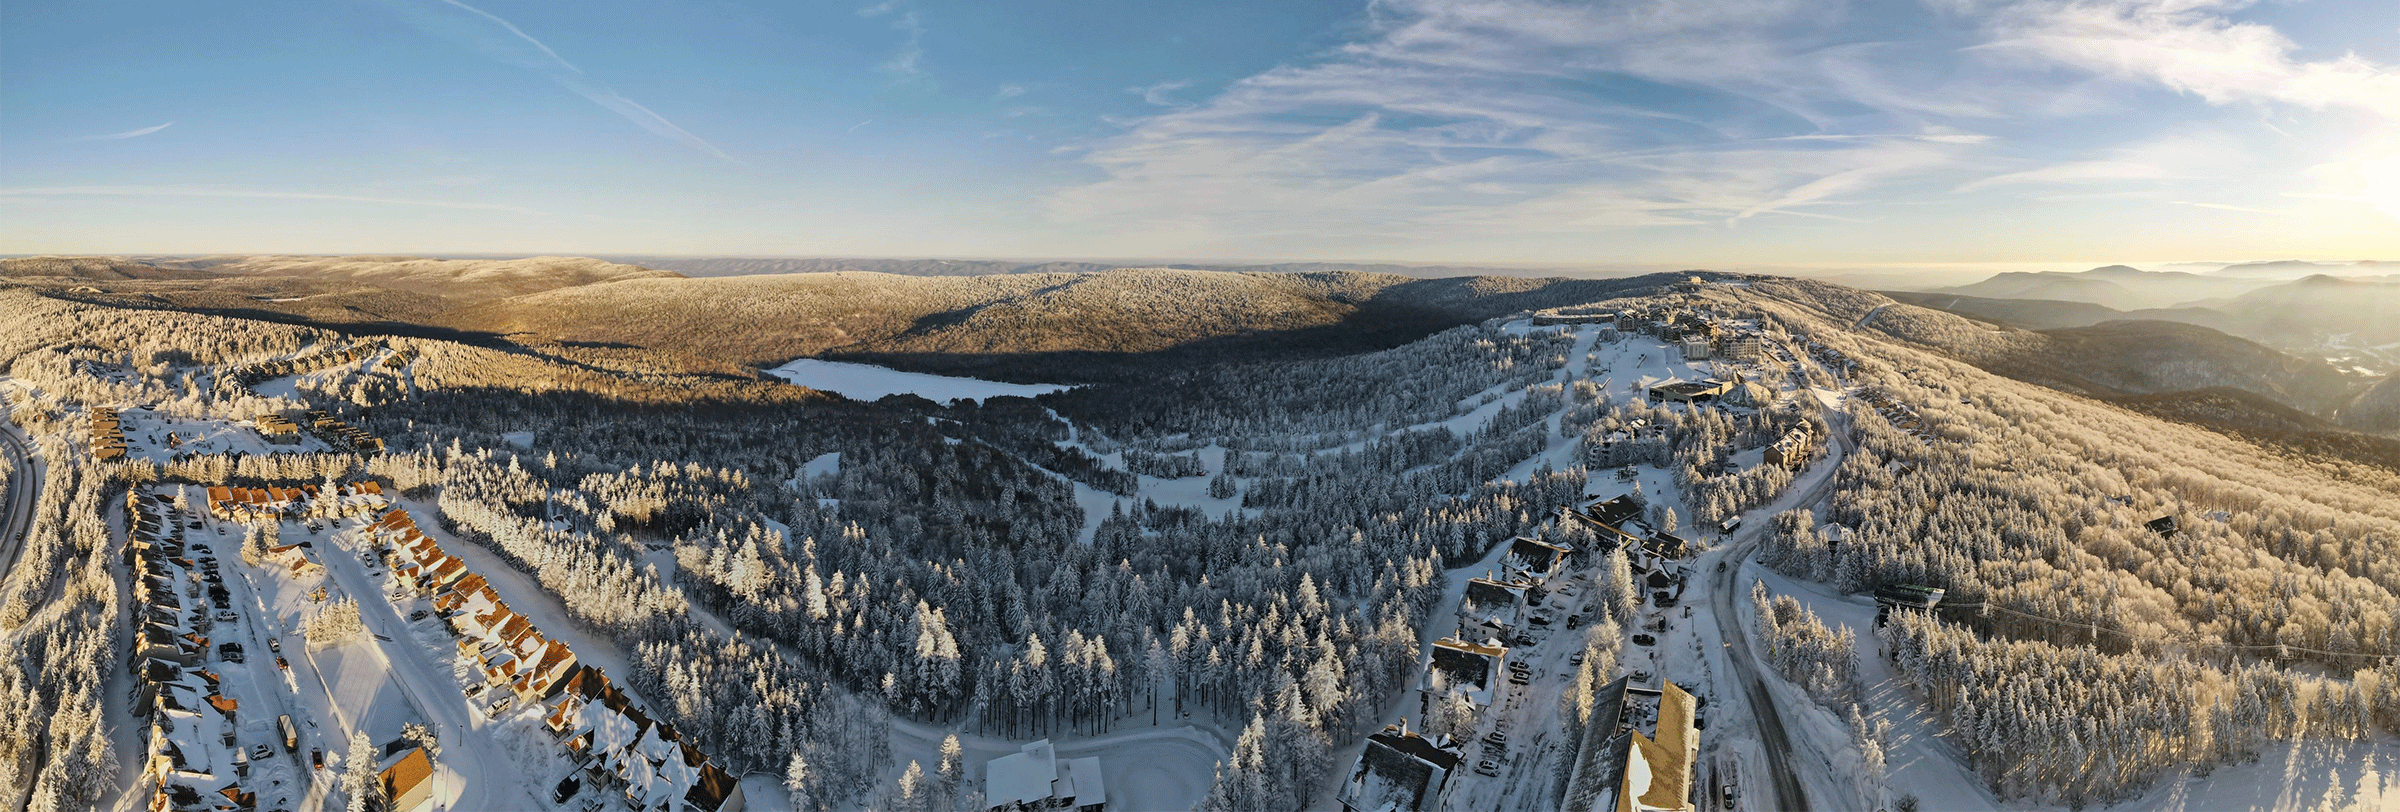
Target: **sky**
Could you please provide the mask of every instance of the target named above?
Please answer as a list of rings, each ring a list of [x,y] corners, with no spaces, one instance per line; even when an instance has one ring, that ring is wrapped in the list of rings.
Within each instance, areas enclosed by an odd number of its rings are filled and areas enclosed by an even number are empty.
[[[2400,4],[2384,0],[1643,0],[1566,3],[1537,0],[850,2],[419,0],[269,0],[232,4],[133,1],[12,4],[0,18],[0,253],[339,253],[1254,259],[1747,268],[2007,264],[2400,258]]]

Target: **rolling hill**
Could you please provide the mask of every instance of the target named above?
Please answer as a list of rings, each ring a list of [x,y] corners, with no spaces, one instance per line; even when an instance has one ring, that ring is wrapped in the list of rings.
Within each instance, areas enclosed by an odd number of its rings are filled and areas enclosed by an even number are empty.
[[[237,258],[204,258],[190,263],[220,276],[318,279],[456,299],[482,299],[526,294],[560,288],[639,278],[680,278],[682,274],[584,257],[536,257],[517,259],[429,259],[413,257],[313,257],[261,256]]]
[[[770,366],[800,357],[826,357],[879,362],[921,371],[1080,381],[1137,373],[1154,365],[1285,354],[1322,355],[1388,347],[1454,325],[1557,302],[1602,298],[1663,280],[1541,280],[1485,277],[1425,279],[1366,273],[1244,273],[1167,269],[1131,269],[1085,274],[1015,274],[966,277],[929,277],[847,272],[687,279],[650,278],[576,287],[482,303],[452,312],[441,323],[458,330],[679,352],[755,366]]]
[[[209,278],[210,274],[189,269],[163,268],[137,261],[114,257],[84,256],[39,256],[0,259],[0,279],[12,279],[24,281],[108,281]]]

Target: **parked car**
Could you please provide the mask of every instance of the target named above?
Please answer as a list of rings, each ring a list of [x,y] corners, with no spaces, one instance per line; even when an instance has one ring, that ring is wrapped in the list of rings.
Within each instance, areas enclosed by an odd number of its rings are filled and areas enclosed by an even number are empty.
[[[1577,651],[1570,655],[1569,664],[1579,666],[1585,661],[1585,654],[1581,651]]]
[[[563,804],[580,790],[580,783],[578,779],[570,775],[561,780],[553,790],[552,797],[554,804]]]
[[[1496,777],[1498,774],[1498,767],[1496,763],[1490,760],[1480,760],[1475,769],[1475,773],[1489,777]]]
[[[239,617],[233,612],[229,610],[219,610],[215,616],[215,620],[222,622],[235,622]]]
[[[268,640],[268,646],[271,652],[280,653],[280,637],[270,637]]]
[[[1496,744],[1505,745],[1508,740],[1508,735],[1503,731],[1495,730],[1485,736],[1485,740]]]
[[[310,756],[313,769],[322,769],[324,765],[323,753],[321,748],[312,747]]]
[[[258,761],[271,758],[273,752],[271,746],[264,744],[260,744],[253,747],[250,754],[253,761]]]
[[[1650,646],[1655,645],[1656,640],[1653,636],[1646,634],[1637,634],[1632,636],[1632,640],[1635,644],[1643,646]]]

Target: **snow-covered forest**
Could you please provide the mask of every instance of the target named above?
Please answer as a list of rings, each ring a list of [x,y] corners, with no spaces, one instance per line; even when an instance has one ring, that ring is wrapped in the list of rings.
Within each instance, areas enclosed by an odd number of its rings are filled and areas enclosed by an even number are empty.
[[[1661,491],[1646,524],[1703,538],[1787,493],[1816,456],[1764,464],[1761,450],[1787,436],[1855,432],[1824,508],[1776,516],[1758,560],[1792,576],[1855,593],[1898,582],[1949,589],[1939,614],[1902,613],[1872,636],[1834,628],[1792,598],[1757,595],[1750,604],[1772,672],[1831,709],[1856,707],[1860,650],[1879,650],[1951,726],[1973,772],[1999,796],[2069,804],[2127,799],[2169,770],[2238,760],[2273,739],[2388,737],[2400,722],[2400,563],[2400,474],[2366,465],[2274,455],[2253,444],[1981,372],[1901,335],[1854,331],[1877,297],[1826,285],[1762,281],[1681,290],[1677,299],[1805,339],[1845,380],[1797,363],[1742,366],[1769,402],[1728,410],[1651,402],[1633,381],[1593,373],[1595,358],[1665,369],[1664,345],[1599,329],[1526,329],[1521,319],[1458,327],[1391,349],[1337,358],[1172,366],[1133,381],[945,404],[903,395],[863,404],[760,378],[659,368],[608,348],[503,349],[167,312],[117,310],[1,290],[0,343],[13,421],[43,444],[42,500],[20,564],[0,587],[0,704],[19,721],[0,738],[0,767],[44,809],[79,808],[119,786],[101,679],[123,647],[123,576],[113,565],[109,505],[130,482],[323,486],[370,477],[431,509],[442,530],[491,550],[627,655],[626,685],[736,771],[771,776],[810,808],[981,808],[954,758],[901,768],[894,737],[918,729],[995,740],[1086,737],[1172,721],[1221,734],[1229,754],[1200,803],[1212,811],[1297,807],[1315,799],[1342,748],[1380,727],[1417,675],[1423,636],[1454,573],[1519,534],[1575,541],[1590,530],[1554,516],[1595,493]],[[274,453],[191,447],[106,464],[88,459],[77,423],[93,404],[152,404],[158,414],[238,423],[275,409],[324,409],[386,441],[379,455],[308,445]],[[1621,555],[1598,561],[1604,598],[1557,709],[1568,741],[1588,743],[1593,690],[1618,677],[1638,591]],[[329,642],[356,635],[354,613],[311,628]],[[1972,328],[1910,323],[1907,336]]]

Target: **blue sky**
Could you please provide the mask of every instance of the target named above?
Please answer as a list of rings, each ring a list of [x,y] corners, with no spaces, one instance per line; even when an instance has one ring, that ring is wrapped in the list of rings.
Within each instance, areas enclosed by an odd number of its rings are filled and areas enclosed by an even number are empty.
[[[0,19],[0,253],[394,252],[1368,260],[1748,267],[2400,258],[2400,5],[2383,0],[2249,3],[2208,0],[1664,0],[1580,3],[1493,0],[1119,2],[578,2],[370,0],[352,2],[13,4]]]

